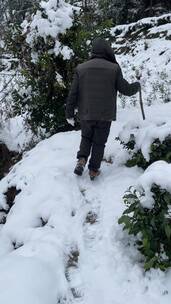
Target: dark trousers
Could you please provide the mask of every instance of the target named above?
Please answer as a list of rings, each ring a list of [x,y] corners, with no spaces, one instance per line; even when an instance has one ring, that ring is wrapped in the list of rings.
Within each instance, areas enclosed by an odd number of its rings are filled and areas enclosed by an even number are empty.
[[[103,158],[105,146],[106,143],[109,135],[111,123],[110,121],[81,121],[81,129],[82,137],[80,147],[80,149],[77,155],[78,159],[82,157],[83,157],[87,160],[91,152],[88,169],[96,171],[100,168],[101,162]]]

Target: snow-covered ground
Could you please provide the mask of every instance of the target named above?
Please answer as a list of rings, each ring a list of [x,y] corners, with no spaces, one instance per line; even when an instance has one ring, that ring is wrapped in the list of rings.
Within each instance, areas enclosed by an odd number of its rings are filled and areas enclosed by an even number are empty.
[[[113,38],[113,43],[112,45],[115,51],[117,59],[123,70],[123,73],[126,79],[130,82],[136,80],[136,78],[140,79],[144,97],[144,102],[148,105],[160,103],[166,103],[171,101],[171,14],[168,14],[158,17],[145,18],[134,23],[130,24],[116,26],[111,31]],[[137,104],[137,100],[133,95],[128,102],[126,97],[122,96],[121,95],[120,102],[123,107]]]
[[[100,178],[93,182],[89,180],[87,168],[82,178],[77,177],[72,173],[76,160],[76,154],[80,140],[80,132],[61,133],[41,142],[32,150],[26,153],[23,158],[0,183],[0,304],[73,304],[77,303],[84,304],[138,304],[166,304],[171,302],[171,270],[164,273],[158,270],[152,270],[147,273],[143,271],[142,258],[136,249],[128,245],[127,238],[118,224],[118,220],[125,207],[122,200],[122,196],[129,186],[139,183],[146,186],[147,179],[156,178],[161,181],[161,177],[153,171],[149,171],[145,174],[138,167],[128,168],[124,166],[126,155],[115,138],[122,131],[124,125],[130,126],[142,119],[137,95],[131,98],[123,97],[119,100],[125,110],[119,109],[117,122],[113,122],[102,165]],[[171,74],[171,50],[170,46],[171,34],[171,14],[156,18],[146,18],[133,24],[119,26],[112,29],[113,37],[113,46],[116,52],[118,61],[121,65],[126,79],[131,82],[135,80],[137,75],[141,80],[144,102],[152,107],[145,107],[147,122],[142,122],[142,130],[146,126],[151,127],[160,121],[166,121],[170,124],[171,103],[165,103],[170,100]],[[0,138],[11,150],[22,151],[33,138],[31,132],[24,131],[23,119],[19,117],[5,121],[1,126]],[[4,62],[7,74],[0,73],[0,99],[4,102],[6,94],[10,92],[16,80],[10,69],[10,60]],[[51,11],[57,1],[49,0],[51,7],[45,7],[48,12],[48,22],[52,36],[57,34],[51,24],[54,18],[57,22],[63,15]],[[9,208],[12,203],[7,196],[7,191],[15,192],[15,186],[18,191],[13,206]],[[37,21],[41,18],[40,11],[31,22],[36,37]],[[57,42],[54,52],[62,51],[63,55],[68,55],[68,49],[61,49]],[[4,116],[5,102],[1,107],[1,122]],[[161,176],[167,175],[170,171],[166,165]],[[50,30],[43,27],[42,32],[42,38]],[[153,168],[158,172],[161,163]],[[70,16],[70,7],[66,5],[67,11]],[[28,29],[26,21],[22,28]],[[69,25],[73,22],[65,18]],[[137,106],[129,109],[132,104]],[[8,109],[10,110],[10,96]],[[146,142],[148,137],[144,136]]]
[[[142,120],[140,109],[134,108],[119,111],[117,122],[113,123],[105,154],[105,160],[113,159],[113,163],[103,162],[101,167],[102,173],[96,181],[92,182],[89,179],[87,169],[81,178],[74,176],[73,171],[75,164],[75,158],[80,139],[80,132],[71,132],[58,134],[40,143],[32,150],[26,153],[24,157],[0,183],[0,217],[6,217],[6,224],[1,224],[0,231],[0,303],[5,304],[55,304],[60,303],[105,304],[138,304],[165,304],[171,302],[171,271],[164,273],[156,269],[144,274],[141,258],[135,248],[127,245],[127,239],[117,221],[124,208],[122,197],[125,191],[130,185],[134,185],[142,175],[143,171],[137,168],[126,168],[123,164],[124,160],[119,143],[115,139],[126,122],[136,119]],[[153,122],[157,119],[169,119],[171,111],[171,103],[145,107],[147,120]],[[2,211],[8,209],[4,193],[13,186],[22,191],[15,197],[15,203],[7,215]]]

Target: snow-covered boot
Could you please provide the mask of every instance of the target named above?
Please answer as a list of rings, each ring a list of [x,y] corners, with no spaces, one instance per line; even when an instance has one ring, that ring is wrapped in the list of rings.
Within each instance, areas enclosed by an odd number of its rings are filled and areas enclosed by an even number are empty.
[[[80,158],[78,161],[76,166],[74,172],[76,175],[81,176],[83,173],[86,163],[86,159],[84,158]]]
[[[90,178],[92,181],[97,177],[100,175],[100,170],[95,171],[93,170],[89,170],[89,174]]]

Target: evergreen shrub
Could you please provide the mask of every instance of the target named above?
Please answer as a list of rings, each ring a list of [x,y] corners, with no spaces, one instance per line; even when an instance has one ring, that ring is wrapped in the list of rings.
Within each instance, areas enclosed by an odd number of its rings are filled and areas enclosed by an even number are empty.
[[[156,133],[156,138],[152,143],[150,147],[149,158],[149,160],[146,159],[143,154],[141,149],[136,150],[136,140],[134,134],[130,134],[130,138],[128,142],[124,143],[126,142],[123,141],[118,137],[115,139],[119,140],[124,149],[126,149],[130,155],[130,158],[127,160],[125,165],[128,167],[138,166],[145,170],[146,168],[156,161],[161,160],[163,160],[169,163],[171,163],[171,135],[166,136],[164,140],[162,141],[158,138]]]
[[[110,36],[109,28],[112,26],[107,22],[99,26],[94,25],[93,29],[87,28],[85,24],[85,16],[84,12],[73,8],[72,21],[72,25],[64,31],[61,30],[56,38],[49,35],[44,38],[37,28],[32,27],[32,21],[37,14],[41,14],[41,20],[51,22],[51,17],[48,16],[45,8],[41,6],[51,2],[48,0],[39,3],[35,9],[34,14],[25,16],[24,24],[11,24],[8,32],[6,36],[6,43],[9,51],[14,57],[18,59],[18,69],[21,76],[17,79],[17,83],[12,93],[13,103],[13,109],[14,115],[25,115],[27,123],[31,128],[34,133],[42,133],[47,135],[51,135],[57,132],[70,130],[71,128],[67,123],[65,117],[65,110],[66,100],[72,80],[75,67],[80,63],[89,58],[92,40],[97,36],[106,37]],[[54,0],[54,14],[61,9],[61,5],[70,5],[65,1],[56,1],[56,8]],[[60,45],[59,52],[54,52],[56,46]],[[65,24],[64,16],[62,22]],[[25,22],[28,26],[24,26]],[[66,14],[66,19],[69,18]]]
[[[123,198],[125,204],[127,208],[123,213],[123,215],[119,218],[118,223],[123,225],[123,230],[127,231],[129,235],[134,235],[135,244],[134,244],[143,256],[144,258],[144,267],[146,271],[152,268],[158,268],[164,271],[171,266],[171,215],[170,211],[171,203],[171,193],[160,187],[159,185],[153,184],[151,188],[152,196],[154,200],[154,204],[151,209],[145,208],[141,203],[141,199],[143,199],[145,192],[140,193],[136,188],[132,187],[126,192]]]

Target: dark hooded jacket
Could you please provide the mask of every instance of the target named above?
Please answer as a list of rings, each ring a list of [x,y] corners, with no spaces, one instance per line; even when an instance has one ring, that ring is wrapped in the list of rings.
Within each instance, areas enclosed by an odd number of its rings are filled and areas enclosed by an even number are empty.
[[[93,42],[91,59],[77,66],[74,76],[70,91],[68,96],[66,108],[66,118],[70,118],[74,117],[74,112],[75,108],[78,108],[78,113],[80,120],[98,120],[109,121],[116,120],[116,109],[117,91],[125,95],[130,96],[136,94],[140,87],[140,84],[137,82],[130,84],[123,78],[122,72],[120,67],[117,63],[114,53],[108,42],[100,38],[98,38]]]
[[[108,42],[106,40],[99,38],[98,38],[93,41],[92,50],[91,59],[98,58],[102,58],[113,63],[117,63],[114,53]]]

